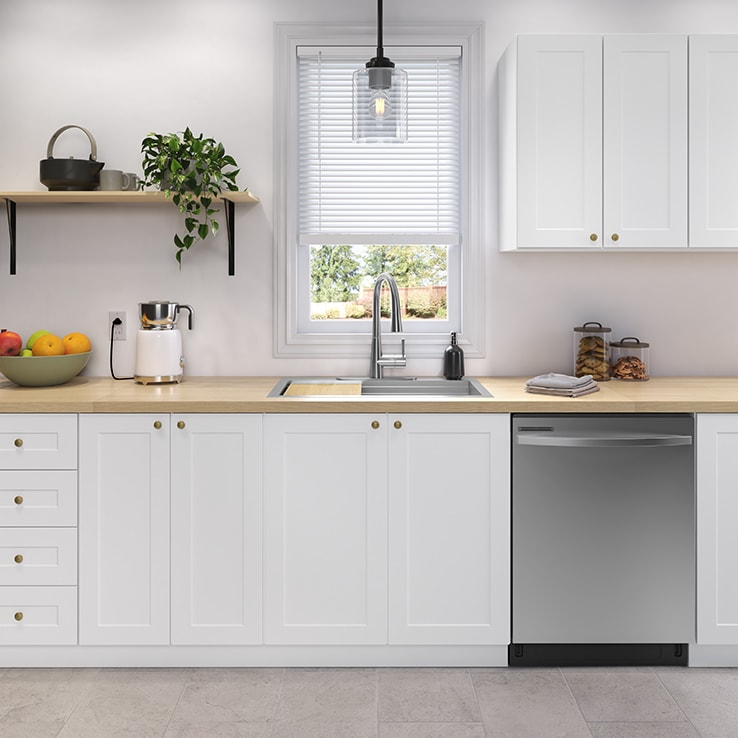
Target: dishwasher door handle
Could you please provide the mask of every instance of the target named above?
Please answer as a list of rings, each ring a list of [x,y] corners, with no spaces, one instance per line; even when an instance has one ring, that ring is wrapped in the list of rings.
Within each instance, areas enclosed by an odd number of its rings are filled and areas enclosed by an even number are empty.
[[[655,447],[692,445],[692,435],[636,433],[598,432],[581,435],[568,435],[552,433],[524,433],[517,433],[516,438],[518,445],[536,446],[589,448],[598,447]]]

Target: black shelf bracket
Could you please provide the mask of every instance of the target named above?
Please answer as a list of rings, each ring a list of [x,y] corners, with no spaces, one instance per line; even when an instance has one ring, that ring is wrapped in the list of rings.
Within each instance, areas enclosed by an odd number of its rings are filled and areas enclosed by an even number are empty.
[[[228,276],[235,276],[235,203],[223,197],[223,202],[225,210],[226,226],[228,245]]]
[[[17,238],[16,215],[16,205],[15,201],[9,199],[5,199],[6,205],[8,224],[10,248],[10,275],[16,275],[16,248]]]

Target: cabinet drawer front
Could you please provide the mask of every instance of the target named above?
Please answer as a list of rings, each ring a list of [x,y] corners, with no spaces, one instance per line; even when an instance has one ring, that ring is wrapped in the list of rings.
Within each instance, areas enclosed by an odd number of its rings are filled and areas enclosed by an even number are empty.
[[[0,469],[77,469],[77,416],[69,414],[44,414],[38,415],[16,414],[0,415]]]
[[[72,645],[77,643],[77,587],[0,587],[0,645]]]
[[[72,527],[77,525],[77,471],[0,471],[0,527],[47,526]]]
[[[17,529],[4,529],[0,538],[0,585],[75,585],[77,581],[77,531],[73,528],[21,528]]]

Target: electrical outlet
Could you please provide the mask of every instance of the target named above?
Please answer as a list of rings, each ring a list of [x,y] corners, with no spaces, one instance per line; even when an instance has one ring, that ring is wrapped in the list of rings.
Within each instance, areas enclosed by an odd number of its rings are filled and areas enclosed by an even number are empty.
[[[112,326],[112,340],[127,340],[127,313],[124,311],[111,311],[109,314],[109,326]],[[112,325],[115,318],[119,318],[122,322],[118,325]]]

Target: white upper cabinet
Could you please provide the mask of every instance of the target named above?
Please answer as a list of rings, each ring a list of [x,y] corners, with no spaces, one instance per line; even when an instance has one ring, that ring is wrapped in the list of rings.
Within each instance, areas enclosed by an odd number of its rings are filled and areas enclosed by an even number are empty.
[[[695,35],[689,39],[690,63],[690,245],[694,247],[738,247],[738,176],[738,71],[738,36],[718,35]]]
[[[520,35],[506,53],[500,65],[500,248],[504,250],[531,249],[673,248],[687,246],[687,36],[648,35]]]

